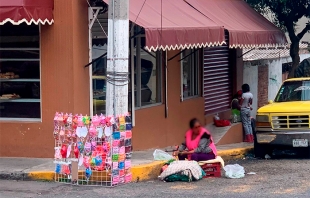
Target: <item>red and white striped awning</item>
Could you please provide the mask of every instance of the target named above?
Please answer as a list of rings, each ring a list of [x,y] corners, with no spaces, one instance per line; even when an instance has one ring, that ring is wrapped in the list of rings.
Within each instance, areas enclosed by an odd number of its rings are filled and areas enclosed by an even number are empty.
[[[39,24],[47,24],[51,25],[54,21],[53,19],[53,15],[54,1],[52,0],[1,0],[0,5],[0,25],[2,25],[9,22],[15,25],[18,25],[22,23],[25,23],[29,25],[34,24],[38,25]]]

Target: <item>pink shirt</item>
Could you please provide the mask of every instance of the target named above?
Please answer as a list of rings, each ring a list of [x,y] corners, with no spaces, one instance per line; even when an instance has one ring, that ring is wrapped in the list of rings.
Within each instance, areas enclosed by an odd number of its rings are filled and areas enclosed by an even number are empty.
[[[192,139],[192,133],[193,131],[191,129],[187,131],[185,136],[186,140],[186,146],[189,151],[196,150],[194,149],[198,148],[201,137],[206,133],[210,135],[211,135],[209,131],[208,132],[205,128],[201,128],[200,134],[193,140]],[[217,152],[212,136],[211,137],[211,142],[209,146],[212,150],[215,156],[217,156]]]

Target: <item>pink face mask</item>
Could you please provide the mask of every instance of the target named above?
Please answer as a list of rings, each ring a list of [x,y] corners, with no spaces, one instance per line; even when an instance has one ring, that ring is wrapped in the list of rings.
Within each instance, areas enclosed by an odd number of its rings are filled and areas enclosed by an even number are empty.
[[[92,143],[86,142],[84,147],[85,155],[90,155],[91,153],[91,144]]]
[[[62,158],[65,158],[63,159],[67,158],[67,146],[66,145],[62,145],[61,152],[60,150]]]
[[[58,118],[57,119],[59,123],[63,123],[63,113],[59,113],[61,114],[58,114]]]
[[[91,125],[89,129],[89,133],[91,137],[93,137],[97,136],[97,131],[95,127],[93,126],[95,125]]]
[[[107,128],[108,127],[112,126],[111,119],[111,117],[106,117],[105,120]]]
[[[77,120],[77,124],[79,127],[83,127],[84,125],[83,120],[83,116],[81,115],[79,116],[78,116]]]
[[[101,114],[99,118],[100,122],[100,125],[105,126],[106,124],[106,120],[105,116]]]
[[[90,159],[91,161],[90,157],[86,156],[85,156],[83,160],[83,165],[87,168],[91,167],[90,166]]]
[[[58,114],[60,113],[56,112],[54,118],[54,122],[55,124],[58,123]]]
[[[62,158],[61,155],[60,148],[59,147],[55,147],[55,156],[54,154],[55,159],[61,159]]]
[[[79,156],[79,150],[77,146],[74,147],[74,152],[75,158],[78,158]]]
[[[104,152],[108,152],[110,150],[110,146],[108,142],[104,142],[102,146]]]
[[[65,132],[63,128],[61,128],[59,134],[59,135],[63,137],[65,134]]]
[[[97,143],[94,141],[91,142],[91,147],[92,151],[95,151],[97,146]]]
[[[67,124],[71,125],[73,121],[72,114],[69,114],[67,120]]]
[[[98,116],[96,114],[94,117],[93,115],[92,122],[93,126],[95,127],[99,126],[100,120]]]

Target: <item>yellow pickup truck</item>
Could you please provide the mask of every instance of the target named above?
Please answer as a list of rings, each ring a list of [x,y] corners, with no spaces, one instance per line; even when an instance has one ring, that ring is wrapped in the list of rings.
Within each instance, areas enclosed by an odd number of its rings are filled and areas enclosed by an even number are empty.
[[[254,146],[255,155],[258,157],[264,158],[265,154],[271,154],[273,148],[280,146],[285,146],[303,148],[309,153],[310,127],[310,78],[294,78],[285,81],[278,92],[274,101],[270,101],[268,105],[262,107],[257,111],[256,124],[256,136]]]

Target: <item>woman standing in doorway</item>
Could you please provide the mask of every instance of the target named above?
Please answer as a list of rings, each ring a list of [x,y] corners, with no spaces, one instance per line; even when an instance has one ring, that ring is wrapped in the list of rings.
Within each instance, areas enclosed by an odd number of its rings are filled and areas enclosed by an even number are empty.
[[[253,95],[250,91],[250,86],[247,84],[243,84],[242,87],[242,96],[240,101],[241,111],[241,118],[245,134],[245,141],[247,142],[251,142],[251,144],[254,140],[252,128],[251,123],[251,114],[253,99]]]

